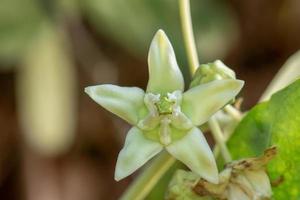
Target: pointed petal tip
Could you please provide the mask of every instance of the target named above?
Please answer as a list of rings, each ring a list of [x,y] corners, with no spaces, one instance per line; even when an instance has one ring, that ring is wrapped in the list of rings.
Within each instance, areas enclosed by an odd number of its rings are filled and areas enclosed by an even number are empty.
[[[126,177],[120,176],[118,173],[117,175],[117,171],[115,171],[114,180],[118,182],[124,178]]]
[[[245,82],[244,80],[236,80],[239,84],[241,88],[244,86]]]
[[[236,85],[238,93],[240,92],[243,87],[245,83],[245,81],[241,80],[235,80],[237,87]]]
[[[159,44],[164,46],[164,45],[168,46],[172,46],[167,35],[166,34],[162,29],[160,29],[155,33],[152,43],[152,45]]]
[[[245,83],[245,81],[237,79],[223,79],[225,80],[215,80],[218,81],[222,82],[223,81],[224,83],[225,84],[234,91],[236,91],[237,94],[243,87]]]
[[[155,37],[160,37],[158,38],[162,37],[166,37],[166,33],[161,29],[160,29],[156,32]]]
[[[92,91],[92,87],[94,86],[89,86],[84,88],[84,92],[89,95],[91,95]]]

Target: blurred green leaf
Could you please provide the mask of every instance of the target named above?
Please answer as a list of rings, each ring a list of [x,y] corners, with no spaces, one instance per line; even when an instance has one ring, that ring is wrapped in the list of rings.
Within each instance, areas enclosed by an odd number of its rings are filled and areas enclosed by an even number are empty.
[[[284,89],[274,94],[269,101],[261,104],[253,108],[242,121],[236,129],[234,134],[228,144],[231,152],[234,159],[239,159],[245,157],[257,156],[262,153],[264,149],[271,145],[276,145],[279,150],[279,155],[269,164],[268,169],[272,180],[277,180],[283,177],[283,182],[273,189],[275,199],[300,199],[300,178],[299,174],[300,168],[300,103],[300,80],[298,80]]]
[[[41,22],[44,18],[43,14],[36,0],[2,0],[0,8],[0,61],[4,62],[15,63],[17,58],[18,60],[21,55],[29,44],[31,40],[35,38]]]
[[[117,42],[129,51],[139,56],[146,56],[151,39],[156,31],[160,28],[166,31],[175,49],[176,55],[179,59],[180,66],[186,66],[187,62],[183,45],[181,30],[178,7],[178,2],[171,0],[143,0],[145,1],[133,0],[126,1],[118,0],[86,0],[80,2],[85,14],[90,22],[98,31]],[[200,57],[202,62],[210,61],[217,57],[222,58],[230,47],[232,39],[236,38],[237,32],[235,19],[231,13],[229,8],[222,1],[212,0],[197,0],[191,1],[192,9],[192,14],[196,39]]]
[[[239,158],[252,157],[260,156],[269,144],[270,134],[270,125],[268,121],[268,114],[267,110],[269,105],[267,101],[263,103],[259,104],[253,108],[247,114],[240,123],[235,130],[231,138],[228,143],[228,145],[232,154],[233,158],[237,159]]]

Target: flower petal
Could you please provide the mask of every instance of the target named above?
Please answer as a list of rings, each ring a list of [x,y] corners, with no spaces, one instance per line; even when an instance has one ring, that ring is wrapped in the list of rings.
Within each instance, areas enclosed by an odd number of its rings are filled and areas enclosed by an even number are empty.
[[[227,195],[228,200],[251,200],[251,199],[239,186],[234,184],[230,184],[228,187],[228,197]]]
[[[158,30],[153,39],[150,47],[148,57],[149,75],[149,79],[147,87],[147,92],[156,93],[161,93],[165,94],[168,92],[172,92],[176,90],[180,90],[183,91],[184,87],[184,80],[181,72],[178,66],[173,48],[169,40],[163,30]]]
[[[140,109],[145,109],[143,98],[144,98],[144,92],[142,89],[135,87],[121,87],[109,84],[103,84],[105,85],[92,86],[85,88],[85,92],[96,102],[102,106],[109,111],[115,114],[125,120],[131,124],[136,124],[138,121],[138,117]]]
[[[145,138],[143,134],[140,129],[134,127],[129,130],[123,149],[120,152],[117,161],[115,172],[115,180],[118,181],[130,175],[131,174],[144,164],[150,159],[161,151],[163,148],[161,144]]]
[[[210,182],[217,184],[218,182],[218,172],[214,156],[205,138],[202,133],[199,129],[195,127],[189,131],[187,135],[181,139],[172,143],[166,147],[167,151],[176,158],[188,166],[191,170]]]
[[[204,123],[216,112],[220,109],[227,103],[235,97],[241,89],[244,83],[243,81],[239,80],[231,80],[218,80],[203,84],[190,89],[183,94],[182,105],[182,112],[186,114],[190,118],[194,124],[198,126]]]
[[[271,197],[272,193],[271,185],[269,179],[269,178],[265,171],[263,169],[261,170],[247,170],[245,171],[245,175],[252,186],[255,190],[257,195],[260,197],[265,197],[263,198]]]

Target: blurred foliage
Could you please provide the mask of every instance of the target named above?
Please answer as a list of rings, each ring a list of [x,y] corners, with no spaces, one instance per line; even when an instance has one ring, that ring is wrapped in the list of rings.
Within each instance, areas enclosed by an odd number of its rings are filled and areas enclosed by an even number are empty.
[[[0,8],[0,62],[14,62],[20,58],[24,52],[26,48],[35,36],[40,27],[40,23],[44,20],[44,15],[43,11],[39,6],[38,1],[32,0],[2,0]],[[0,65],[1,67],[6,65]]]
[[[173,45],[181,66],[186,65],[184,45],[182,39],[179,15],[178,6],[178,2],[171,0],[151,0],[141,1],[135,0],[127,1],[117,0],[113,1],[109,0],[87,0],[81,2],[86,15],[93,25],[103,34],[117,42],[129,51],[135,54],[144,56],[148,49],[151,39],[156,31],[160,28],[166,31]],[[195,35],[201,61],[206,62],[215,58],[223,58],[233,41],[237,37],[237,32],[235,19],[228,8],[223,1],[200,0],[191,2],[192,8],[192,14],[194,25]]]
[[[275,199],[298,199],[300,196],[300,180],[299,176],[300,166],[300,160],[299,156],[300,152],[300,119],[299,115],[300,111],[300,80],[297,80],[286,88],[274,94],[269,101],[257,106],[250,111],[238,126],[228,144],[234,159],[239,159],[243,157],[256,156],[262,153],[264,149],[265,149],[271,145],[277,145],[280,154],[271,162],[268,168],[268,171],[273,181],[279,181],[277,186],[273,188],[274,195]]]
[[[75,74],[68,50],[67,40],[63,32],[55,28],[54,24],[44,22],[39,31],[35,33],[35,38],[29,46],[22,62],[22,67],[18,70],[17,85],[18,104],[20,113],[20,118],[26,141],[40,153],[50,155],[56,154],[66,151],[73,140],[75,128],[75,117],[76,99],[75,84],[76,86]]]
[[[177,2],[169,0],[149,0],[143,1],[133,0],[129,1],[115,0],[73,0],[57,1],[45,0],[41,1],[37,0],[2,0],[0,8],[0,62],[17,62],[24,52],[27,46],[36,35],[41,24],[47,17],[54,18],[58,12],[63,15],[68,15],[65,9],[60,7],[68,6],[77,11],[83,11],[77,15],[81,15],[87,18],[91,25],[103,35],[119,44],[130,52],[138,56],[145,56],[154,33],[160,28],[164,29],[170,37],[173,44],[181,65],[182,66],[186,65],[185,55],[181,33],[180,22]],[[218,1],[202,0],[200,1],[192,1],[192,16],[194,21],[195,35],[200,56],[202,61],[206,62],[215,58],[223,58],[229,49],[237,35],[237,31],[235,19],[226,5],[223,1]]]

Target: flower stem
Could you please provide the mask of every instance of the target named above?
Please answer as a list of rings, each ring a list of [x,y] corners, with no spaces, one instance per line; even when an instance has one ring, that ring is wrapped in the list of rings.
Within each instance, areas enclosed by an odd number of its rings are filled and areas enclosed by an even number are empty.
[[[140,200],[145,199],[145,198],[165,173],[174,164],[176,160],[172,157],[166,152],[162,152],[142,173],[131,185],[126,191],[120,199],[121,200]]]
[[[185,46],[187,53],[188,60],[191,74],[192,76],[196,70],[199,66],[199,62],[196,48],[194,36],[193,32],[191,15],[190,8],[190,1],[188,0],[179,0],[179,6],[181,21],[181,23],[183,35]]]
[[[192,24],[190,8],[190,1],[188,0],[179,0],[180,13],[181,19],[181,23],[184,40],[188,59],[189,63],[190,73],[193,76],[194,73],[199,66],[199,62],[198,58],[197,53],[193,31]],[[226,162],[231,161],[231,156],[229,151],[225,143],[224,137],[221,129],[217,121],[213,116],[208,122],[209,127],[211,130],[213,136],[218,146],[220,146],[221,152],[223,157]],[[230,107],[230,111],[232,111],[232,107]]]
[[[215,140],[221,151],[222,156],[224,159],[225,163],[232,161],[231,155],[226,145],[226,141],[223,134],[221,129],[218,123],[218,122],[214,116],[212,116],[210,120],[208,122],[210,128]],[[216,149],[217,145],[215,148]],[[216,154],[215,156],[217,156]]]
[[[231,105],[226,105],[224,108],[224,109],[231,117],[237,121],[240,121],[242,118],[243,117],[241,111]]]

